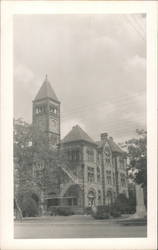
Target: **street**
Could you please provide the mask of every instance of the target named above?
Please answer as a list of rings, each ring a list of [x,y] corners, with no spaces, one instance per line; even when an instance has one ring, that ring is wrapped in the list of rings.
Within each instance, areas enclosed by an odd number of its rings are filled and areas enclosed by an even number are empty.
[[[95,220],[89,216],[66,216],[68,217],[60,216],[56,216],[49,218],[38,218],[25,220],[22,222],[15,222],[14,231],[14,237],[18,239],[25,239],[58,238],[108,238],[112,237],[116,238],[141,237],[147,237],[147,226],[124,226],[119,224],[115,218],[115,220],[111,219],[107,220]]]

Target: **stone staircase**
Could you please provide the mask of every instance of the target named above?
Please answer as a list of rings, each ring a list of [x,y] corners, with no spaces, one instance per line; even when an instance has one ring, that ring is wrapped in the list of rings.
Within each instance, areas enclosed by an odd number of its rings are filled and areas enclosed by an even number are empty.
[[[65,173],[66,173],[70,180],[70,181],[64,184],[63,185],[61,189],[60,196],[62,197],[66,191],[67,191],[70,186],[74,184],[81,185],[82,185],[82,184],[78,177],[73,174],[71,170],[66,168],[67,167],[62,167],[62,169],[64,172]]]
[[[73,174],[71,170],[66,168],[67,167],[62,167],[62,169],[72,181],[74,184],[79,184],[80,186],[81,183],[78,178],[78,177]]]

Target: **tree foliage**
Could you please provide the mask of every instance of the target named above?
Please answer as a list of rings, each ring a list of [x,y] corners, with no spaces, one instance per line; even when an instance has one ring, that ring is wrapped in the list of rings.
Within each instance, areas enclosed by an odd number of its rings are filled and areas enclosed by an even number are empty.
[[[14,174],[15,172],[15,185],[19,181],[19,187],[20,192],[24,192],[28,190],[32,190],[36,184],[37,188],[45,192],[52,189],[52,188],[57,189],[62,181],[62,175],[65,175],[61,170],[64,166],[68,164],[66,156],[65,151],[58,148],[59,147],[54,147],[53,149],[49,146],[47,134],[45,132],[35,129],[29,124],[25,122],[21,119],[16,119],[18,120],[14,120],[14,149],[15,169]],[[44,162],[44,168],[39,171],[38,179],[34,173],[34,167],[36,162]]]
[[[137,138],[134,138],[127,141],[123,144],[123,147],[127,149],[127,154],[129,161],[128,167],[129,177],[133,179],[137,184],[141,184],[143,188],[146,188],[147,184],[147,133],[144,129],[140,130],[136,129]]]
[[[38,215],[38,202],[33,199],[30,192],[23,192],[25,193],[20,193],[19,198],[19,204],[22,211],[23,217],[33,217]]]

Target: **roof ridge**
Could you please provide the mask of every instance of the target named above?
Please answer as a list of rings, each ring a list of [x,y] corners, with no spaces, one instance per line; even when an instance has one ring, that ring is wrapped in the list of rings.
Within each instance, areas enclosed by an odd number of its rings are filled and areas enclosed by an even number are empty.
[[[96,144],[91,137],[78,125],[74,125],[76,126],[73,126],[69,133],[63,138],[62,142],[65,143],[77,141],[85,141],[91,143]]]

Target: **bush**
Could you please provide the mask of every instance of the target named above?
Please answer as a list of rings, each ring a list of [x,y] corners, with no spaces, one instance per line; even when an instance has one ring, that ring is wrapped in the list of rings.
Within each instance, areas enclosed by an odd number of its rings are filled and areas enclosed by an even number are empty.
[[[84,209],[84,213],[89,215],[90,213],[91,215],[92,210],[91,212],[91,207],[87,207]]]
[[[116,218],[121,216],[121,213],[118,208],[114,207],[113,206],[110,210],[110,213],[112,217]]]
[[[54,216],[52,215],[57,215],[57,207],[51,206],[50,208],[49,206],[48,213],[49,215]]]
[[[97,210],[95,214],[92,210],[92,217],[95,219],[109,219],[110,215],[109,210],[106,206],[99,206],[95,207],[97,208]]]
[[[123,194],[119,194],[114,204],[114,207],[119,211],[121,212],[119,213],[126,214],[124,213],[129,213],[130,207],[129,203],[129,199]]]
[[[66,216],[73,215],[74,214],[71,208],[69,207],[58,207],[56,210],[56,214],[59,215]]]
[[[38,215],[38,208],[36,202],[30,197],[24,197],[21,203],[21,208],[23,216],[24,217],[34,217]]]
[[[18,194],[18,204],[21,210],[23,217],[34,217],[38,215],[38,203],[31,197],[32,193],[28,191],[26,192],[22,192]]]

